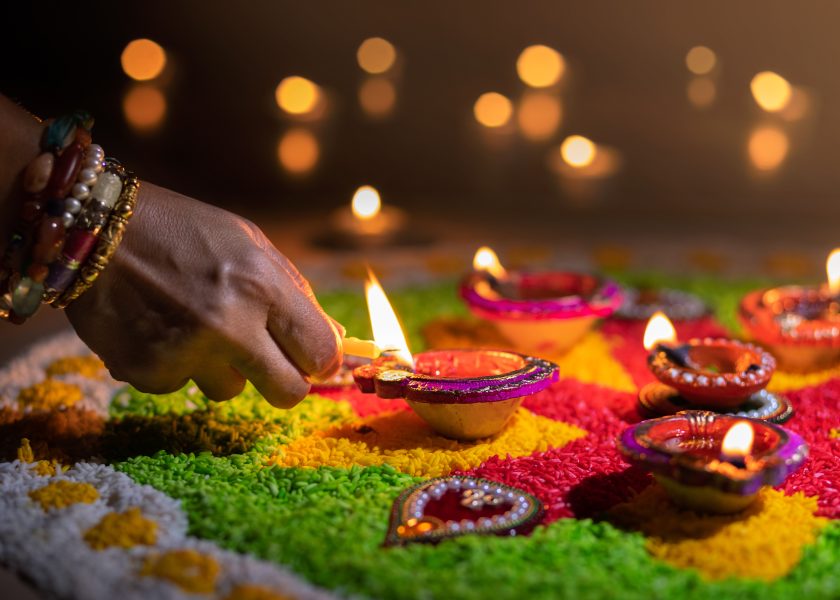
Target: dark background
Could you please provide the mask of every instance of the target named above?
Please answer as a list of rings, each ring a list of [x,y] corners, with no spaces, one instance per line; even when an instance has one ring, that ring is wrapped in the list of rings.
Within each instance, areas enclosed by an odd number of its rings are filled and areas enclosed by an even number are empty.
[[[769,217],[800,231],[818,218],[822,227],[840,218],[838,152],[840,133],[840,35],[840,5],[833,2],[626,2],[293,2],[260,0],[244,2],[8,2],[2,7],[2,91],[41,116],[57,115],[72,107],[86,107],[98,118],[93,138],[147,179],[237,211],[277,215],[318,214],[347,203],[356,187],[367,182],[379,187],[385,201],[426,214],[470,214],[515,224],[575,218],[617,222],[647,214],[666,219],[724,221],[741,226]],[[471,107],[480,94],[494,89],[516,101],[525,89],[515,72],[516,57],[526,45],[544,43],[562,52],[568,64],[561,127],[549,141],[533,143],[514,132],[487,131],[474,120]],[[300,74],[318,83],[329,96],[329,110],[321,121],[303,124],[318,135],[322,154],[316,169],[304,178],[286,175],[277,162],[277,139],[295,123],[274,104],[274,88],[284,76]],[[152,133],[137,133],[126,124],[121,101],[134,84],[120,69],[119,55],[130,39],[149,37],[163,46],[169,59],[166,75],[155,83],[165,94],[168,109],[162,125]],[[569,133],[581,133],[622,153],[622,170],[583,199],[575,197],[546,165],[546,156]],[[388,120],[370,120],[359,107],[356,90],[365,77],[354,58],[359,43],[369,36],[384,36],[397,47],[401,63],[396,110]],[[790,122],[760,110],[750,94],[749,80],[765,68],[779,73],[811,94],[811,110],[802,120]],[[690,75],[684,63],[686,51],[699,43],[717,52],[716,103],[702,111],[685,98]],[[753,128],[768,123],[787,132],[791,148],[783,164],[771,173],[759,174],[750,165],[746,143]]]

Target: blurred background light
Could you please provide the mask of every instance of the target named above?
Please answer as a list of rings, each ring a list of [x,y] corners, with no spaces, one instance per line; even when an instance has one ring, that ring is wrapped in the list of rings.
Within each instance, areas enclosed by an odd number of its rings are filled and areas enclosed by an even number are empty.
[[[571,135],[564,140],[560,147],[560,152],[563,159],[566,163],[574,167],[584,167],[590,165],[594,160],[596,153],[596,147],[594,143],[586,137],[578,135]]]
[[[291,128],[280,137],[277,148],[277,157],[282,168],[289,173],[295,175],[305,175],[311,172],[317,164],[320,156],[320,147],[317,139],[313,133],[304,127]]]
[[[369,74],[379,74],[384,73],[392,68],[396,60],[396,50],[390,42],[380,37],[375,37],[364,40],[357,50],[357,60],[360,67]]]
[[[164,69],[167,61],[165,52],[159,44],[149,39],[142,38],[133,40],[127,44],[122,52],[120,60],[123,70],[129,77],[138,81],[146,81],[158,77]]]
[[[529,86],[537,88],[549,87],[557,83],[562,77],[566,68],[565,60],[561,54],[552,48],[544,45],[533,45],[524,49],[518,57],[516,65],[517,72],[521,80]]]
[[[534,141],[541,141],[549,138],[558,130],[562,117],[562,107],[559,99],[549,93],[533,91],[525,93],[520,101],[517,112],[517,122],[524,136],[528,139]]]
[[[706,75],[713,71],[717,63],[717,57],[714,51],[705,46],[695,46],[688,51],[685,58],[686,65],[689,71],[696,75]]]
[[[764,71],[755,75],[751,81],[750,86],[753,97],[759,106],[766,111],[771,112],[777,112],[785,108],[791,98],[792,92],[791,86],[785,78],[771,71]]]
[[[129,126],[137,132],[148,133],[155,131],[161,126],[167,111],[167,102],[163,93],[155,85],[138,84],[131,87],[124,96],[122,106],[125,119]]]
[[[395,86],[390,80],[384,77],[369,77],[359,86],[358,95],[359,103],[364,112],[369,116],[375,118],[382,118],[386,117],[392,113],[396,104],[397,94]]]
[[[772,171],[778,168],[784,161],[788,154],[789,148],[789,140],[787,135],[780,127],[763,125],[755,128],[750,135],[748,145],[748,152],[752,165],[760,171]]]
[[[708,108],[714,103],[717,96],[717,85],[710,77],[692,77],[686,85],[686,94],[689,101],[695,108],[702,109]]]
[[[283,79],[278,85],[275,91],[275,98],[278,106],[286,112],[295,115],[304,115],[312,112],[316,107],[321,99],[321,92],[318,86],[311,81],[303,77],[297,76],[291,76]]]
[[[485,127],[493,128],[500,127],[508,123],[512,114],[512,105],[509,99],[501,94],[494,92],[488,92],[481,95],[474,104],[474,114],[477,121]]]
[[[364,220],[369,220],[375,217],[381,211],[381,199],[377,190],[369,184],[358,188],[354,194],[351,204],[352,213],[359,219]]]

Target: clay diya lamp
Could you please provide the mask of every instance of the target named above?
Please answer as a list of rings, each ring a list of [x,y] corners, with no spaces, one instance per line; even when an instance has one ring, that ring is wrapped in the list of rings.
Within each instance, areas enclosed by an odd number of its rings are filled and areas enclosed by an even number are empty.
[[[468,534],[515,535],[529,531],[542,515],[543,510],[541,502],[534,496],[522,490],[493,481],[465,476],[451,476],[421,482],[402,492],[393,505],[385,545],[402,545],[413,542],[428,542],[435,543],[447,538]]]
[[[807,372],[827,368],[840,363],[840,248],[831,253],[827,261],[828,285],[818,286],[786,286],[751,292],[744,297],[739,306],[738,315],[741,323],[754,340],[765,346],[775,355],[784,370],[796,372]]]
[[[660,312],[667,314],[676,321],[690,321],[700,319],[708,315],[710,311],[706,303],[701,299],[693,294],[679,290],[663,288],[644,287],[634,288],[623,287],[622,291],[623,301],[613,317],[621,319],[643,321],[649,320],[655,313]]]
[[[352,376],[363,393],[374,393],[383,398],[404,398],[414,411],[441,435],[459,440],[475,440],[495,435],[503,429],[524,398],[545,388],[558,379],[558,368],[554,363],[512,352],[481,349],[427,351],[416,355],[411,354],[398,319],[374,273],[370,273],[366,287],[366,296],[375,342],[380,348],[398,349],[374,360],[368,365],[355,369]]]
[[[557,365],[545,360],[507,351],[485,350],[434,350],[414,355],[413,366],[407,366],[397,358],[383,357],[375,360],[369,365],[355,369],[353,374],[356,382],[362,392],[373,393],[382,398],[404,398],[413,410],[437,432],[443,436],[463,441],[469,441],[490,437],[501,432],[524,398],[542,390],[558,379]]]
[[[640,390],[639,403],[642,412],[654,414],[670,414],[679,410],[699,408],[780,422],[790,418],[793,412],[790,403],[782,397],[769,393],[765,389],[775,370],[775,360],[769,353],[754,345],[734,340],[714,338],[692,339],[684,343],[677,343],[675,330],[666,316],[660,313],[651,318],[645,331],[644,346],[649,351],[648,366],[660,383],[649,384]]]
[[[809,449],[800,436],[776,424],[705,411],[684,411],[676,415],[647,420],[626,429],[617,440],[618,449],[628,462],[648,470],[668,493],[675,504],[696,511],[725,514],[741,511],[752,503],[763,486],[778,486],[805,461]]]
[[[493,323],[503,336],[518,349],[533,354],[554,355],[566,352],[590,330],[597,320],[611,315],[621,304],[620,288],[616,283],[588,274],[558,271],[536,272],[508,272],[502,267],[493,251],[485,247],[477,252],[474,261],[474,271],[462,280],[459,293],[472,313],[478,317]]]

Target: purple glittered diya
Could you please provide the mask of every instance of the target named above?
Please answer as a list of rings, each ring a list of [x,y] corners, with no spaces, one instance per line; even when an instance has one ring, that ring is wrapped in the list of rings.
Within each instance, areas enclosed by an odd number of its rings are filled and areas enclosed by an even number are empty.
[[[482,248],[476,254],[474,264],[475,270],[463,279],[459,293],[472,313],[481,318],[492,322],[509,341],[517,347],[528,352],[542,354],[555,354],[567,351],[588,331],[597,320],[611,315],[621,304],[622,298],[619,286],[615,283],[590,274],[558,271],[532,272],[507,272],[500,264],[490,248]]]
[[[677,504],[690,509],[724,514],[740,511],[748,506],[762,487],[779,485],[805,461],[809,450],[802,437],[778,425],[759,420],[747,419],[705,411],[685,411],[675,415],[643,421],[626,429],[617,440],[618,449],[628,462],[650,471]]]
[[[491,436],[500,432],[521,403],[524,397],[543,390],[558,379],[558,366],[548,361],[513,352],[494,350],[434,350],[414,355],[414,367],[408,367],[391,357],[383,357],[353,371],[354,378],[361,391],[376,394],[383,398],[405,398],[414,411],[436,431],[444,436],[460,440],[474,440]]]

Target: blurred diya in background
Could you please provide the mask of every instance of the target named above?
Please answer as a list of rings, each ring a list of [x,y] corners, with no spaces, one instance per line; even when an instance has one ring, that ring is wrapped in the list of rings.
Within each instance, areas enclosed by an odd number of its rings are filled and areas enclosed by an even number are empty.
[[[829,255],[826,266],[829,284],[818,286],[786,286],[751,292],[742,299],[738,313],[741,322],[752,338],[769,349],[775,355],[784,370],[799,372],[809,372],[833,366],[840,362],[840,249],[836,249]]]
[[[373,186],[365,185],[356,190],[349,205],[336,210],[331,214],[326,231],[319,234],[314,240],[318,245],[339,249],[359,249],[389,246],[426,244],[431,241],[431,237],[416,228],[407,227],[408,218],[405,212],[397,207],[383,204],[379,193]]]
[[[786,398],[769,392],[765,389],[775,370],[776,364],[773,356],[756,346],[735,340],[707,338],[693,339],[679,345],[674,327],[664,314],[658,313],[651,317],[645,332],[644,346],[649,352],[648,366],[659,382],[646,385],[640,390],[638,401],[641,413],[651,415],[665,415],[688,409],[705,409],[717,412],[781,423],[793,416],[793,407]]]
[[[376,278],[371,274],[365,290],[376,343],[380,346],[399,350],[376,359],[369,365],[356,368],[353,372],[354,379],[362,392],[375,394],[382,398],[405,398],[410,407],[439,434],[453,439],[469,441],[492,436],[502,431],[525,397],[542,390],[558,379],[557,365],[544,360],[506,351],[488,350],[435,350],[412,355],[396,316]]]
[[[751,504],[762,487],[779,485],[805,461],[809,448],[799,435],[772,423],[703,411],[684,411],[676,415],[647,420],[626,429],[617,440],[618,449],[627,461],[651,472],[677,505],[696,511],[724,514],[738,512]]]
[[[510,272],[504,269],[491,248],[483,247],[476,252],[473,263],[474,271],[465,277],[460,286],[460,294],[472,313],[480,318],[493,323],[502,335],[516,348],[525,352],[542,355],[554,355],[566,352],[588,332],[598,319],[608,317],[620,306],[622,299],[619,286],[614,282],[587,274],[559,271],[527,272]]]
[[[622,287],[623,302],[613,317],[622,319],[643,321],[650,319],[655,313],[660,312],[670,315],[673,320],[680,321],[690,321],[700,319],[708,315],[710,310],[707,304],[697,296],[680,290],[649,287]]]

